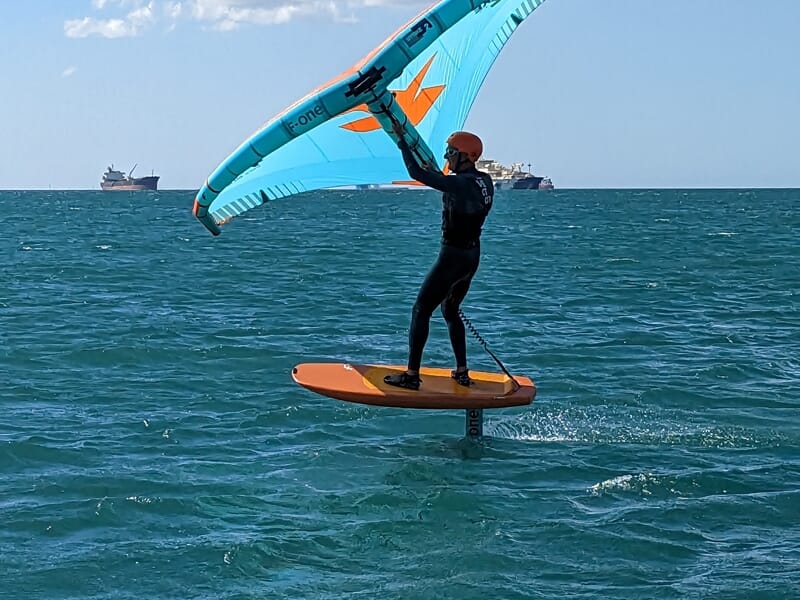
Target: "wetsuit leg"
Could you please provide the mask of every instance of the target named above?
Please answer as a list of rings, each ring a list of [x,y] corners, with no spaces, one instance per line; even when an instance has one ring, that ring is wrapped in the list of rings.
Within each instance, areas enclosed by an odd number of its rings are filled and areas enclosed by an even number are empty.
[[[450,339],[456,361],[456,368],[467,367],[466,348],[466,338],[464,325],[459,313],[459,308],[469,289],[473,277],[479,267],[479,249],[468,250],[472,254],[468,259],[472,267],[468,275],[455,283],[441,305],[441,312],[447,324]]]
[[[454,285],[450,292],[441,305],[441,311],[447,325],[450,339],[456,361],[456,368],[467,368],[466,345],[466,337],[464,324],[459,314],[460,305],[469,289],[473,275],[468,276],[470,277],[461,280]]]
[[[469,286],[469,282],[477,269],[479,249],[461,249],[442,245],[438,258],[426,277],[421,287],[412,311],[411,327],[409,333],[409,354],[408,369],[414,371],[420,368],[423,350],[429,334],[430,319],[435,309],[445,301],[454,285],[462,280],[468,280],[462,296],[458,301],[459,305]],[[462,340],[464,336],[462,323]]]

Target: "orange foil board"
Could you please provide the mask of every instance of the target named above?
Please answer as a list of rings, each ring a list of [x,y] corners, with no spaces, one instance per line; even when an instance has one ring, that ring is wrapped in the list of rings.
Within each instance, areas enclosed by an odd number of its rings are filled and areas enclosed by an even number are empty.
[[[443,409],[485,409],[529,405],[536,394],[535,384],[528,377],[514,375],[521,388],[515,391],[512,381],[505,374],[470,371],[470,376],[474,383],[469,388],[458,384],[450,377],[450,369],[434,368],[422,368],[420,372],[422,383],[419,390],[408,390],[383,383],[384,376],[406,370],[401,366],[369,365],[341,363],[303,363],[293,368],[292,376],[296,383],[318,394],[345,401],[389,407]]]

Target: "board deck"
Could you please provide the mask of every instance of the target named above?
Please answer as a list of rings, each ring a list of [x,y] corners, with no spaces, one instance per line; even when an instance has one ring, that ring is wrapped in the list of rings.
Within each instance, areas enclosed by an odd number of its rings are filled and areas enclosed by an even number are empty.
[[[391,407],[441,409],[485,409],[529,405],[536,394],[535,384],[528,377],[514,375],[521,388],[515,390],[511,378],[501,373],[470,371],[470,376],[474,383],[468,387],[459,385],[451,378],[449,369],[423,367],[420,371],[422,383],[419,390],[409,390],[386,384],[383,380],[386,375],[402,372],[405,366],[369,365],[342,363],[304,363],[293,367],[292,376],[296,383],[316,393],[332,398],[350,402]]]

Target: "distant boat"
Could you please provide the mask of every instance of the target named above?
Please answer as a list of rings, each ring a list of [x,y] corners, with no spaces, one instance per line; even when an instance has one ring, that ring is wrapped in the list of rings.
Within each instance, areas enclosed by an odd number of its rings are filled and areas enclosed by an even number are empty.
[[[159,177],[154,175],[138,178],[131,177],[137,165],[133,167],[128,175],[121,171],[115,170],[112,163],[103,175],[100,185],[102,190],[107,191],[146,191],[144,190],[156,191]]]
[[[495,189],[553,189],[552,181],[548,178],[533,175],[530,171],[530,164],[527,172],[522,169],[524,163],[514,163],[509,167],[505,166],[494,160],[490,159],[482,159],[477,162],[476,167],[479,170],[487,173],[492,177]]]

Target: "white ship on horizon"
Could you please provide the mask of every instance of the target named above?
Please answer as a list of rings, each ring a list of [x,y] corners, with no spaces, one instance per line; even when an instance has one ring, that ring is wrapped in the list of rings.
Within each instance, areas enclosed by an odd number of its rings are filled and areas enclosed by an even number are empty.
[[[550,178],[533,175],[529,162],[527,171],[523,170],[524,163],[514,163],[509,167],[502,164],[492,159],[480,159],[476,164],[476,168],[480,171],[485,172],[491,176],[496,189],[553,189],[553,185]],[[542,185],[543,181],[547,184]]]

